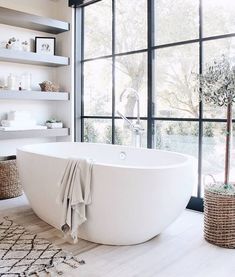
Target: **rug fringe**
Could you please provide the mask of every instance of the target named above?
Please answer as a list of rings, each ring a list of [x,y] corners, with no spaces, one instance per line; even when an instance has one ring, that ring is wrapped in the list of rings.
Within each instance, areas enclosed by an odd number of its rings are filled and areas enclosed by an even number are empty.
[[[34,275],[38,277],[44,277],[42,276],[50,277],[63,276],[64,274],[69,272],[70,270],[78,268],[78,266],[86,264],[84,260],[81,260],[76,257],[70,257],[72,258],[65,259],[62,263],[58,264],[51,265],[51,266],[44,269],[40,271],[30,273],[29,277],[30,276],[34,276]],[[68,266],[68,268],[64,269],[60,269],[65,265],[66,266]]]

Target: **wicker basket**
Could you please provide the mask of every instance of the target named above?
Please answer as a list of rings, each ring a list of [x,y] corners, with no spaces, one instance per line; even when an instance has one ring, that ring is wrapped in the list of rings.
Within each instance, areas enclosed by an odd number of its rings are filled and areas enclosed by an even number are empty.
[[[22,195],[23,191],[22,192],[22,187],[20,183],[19,178],[16,162],[16,160],[15,156],[10,156],[6,157],[0,157],[0,199],[6,199],[16,197]]]
[[[210,243],[217,245],[221,247],[230,248],[235,248],[235,195],[229,195],[213,191],[205,187],[204,204],[204,235],[206,240]]]

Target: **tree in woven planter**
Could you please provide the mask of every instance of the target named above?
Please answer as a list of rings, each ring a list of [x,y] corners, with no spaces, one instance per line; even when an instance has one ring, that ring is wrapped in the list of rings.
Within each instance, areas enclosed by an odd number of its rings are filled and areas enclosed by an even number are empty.
[[[222,107],[226,106],[227,108],[226,146],[225,157],[225,175],[223,187],[224,189],[233,188],[229,182],[230,172],[231,148],[232,134],[232,108],[235,101],[235,66],[232,66],[230,60],[227,56],[223,55],[219,59],[215,59],[211,64],[207,66],[203,74],[196,74],[199,81],[200,100],[206,103],[213,104],[211,105]]]
[[[206,103],[221,107],[227,107],[226,147],[225,156],[225,173],[224,182],[217,182],[215,181],[205,187],[204,202],[204,236],[207,241],[220,247],[235,248],[235,187],[232,183],[229,182],[230,172],[231,147],[232,135],[232,108],[235,101],[235,67],[231,65],[230,59],[223,54],[219,59],[214,60],[212,64],[207,66],[203,74],[196,74],[199,84],[200,100]]]

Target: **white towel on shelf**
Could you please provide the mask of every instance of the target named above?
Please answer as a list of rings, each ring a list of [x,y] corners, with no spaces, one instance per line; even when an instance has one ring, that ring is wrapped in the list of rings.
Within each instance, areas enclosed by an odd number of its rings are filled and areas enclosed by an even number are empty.
[[[69,232],[75,244],[77,241],[78,227],[87,220],[86,215],[86,205],[89,205],[91,202],[91,177],[92,173],[93,161],[85,159],[78,159],[70,158],[65,169],[63,176],[60,182],[60,187],[59,194],[57,199],[62,205],[63,210],[61,220],[61,230],[65,233]]]
[[[30,126],[26,127],[27,126],[23,127],[6,127],[0,126],[0,131],[19,131],[34,130],[43,130],[47,129],[47,126],[37,125],[31,127]]]
[[[36,126],[36,120],[30,119],[32,120],[26,119],[28,120],[3,120],[1,121],[1,125],[4,127],[29,127]]]

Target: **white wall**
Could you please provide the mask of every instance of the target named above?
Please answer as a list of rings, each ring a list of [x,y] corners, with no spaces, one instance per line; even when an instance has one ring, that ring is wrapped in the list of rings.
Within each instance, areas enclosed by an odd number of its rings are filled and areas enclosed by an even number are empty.
[[[56,36],[51,34],[0,24],[0,41],[6,41],[13,36],[22,40],[31,40],[31,50],[34,51],[34,40],[35,36],[49,36],[56,37],[56,54],[59,55],[71,57],[71,65],[58,68],[54,68],[43,66],[30,65],[4,62],[0,62],[0,84],[6,82],[7,76],[11,73],[18,75],[20,75],[25,72],[30,72],[32,75],[32,88],[35,90],[40,90],[39,83],[45,80],[50,80],[59,84],[62,91],[67,91],[71,93],[71,101],[66,102],[46,101],[0,100],[0,119],[4,119],[6,117],[6,113],[11,110],[29,110],[36,119],[39,124],[43,124],[48,118],[56,117],[64,122],[66,127],[73,127],[73,61],[72,57],[73,51],[73,10],[68,7],[68,1],[62,0],[4,0],[0,0],[0,5],[9,8],[17,10],[70,22],[72,30]],[[0,139],[0,156],[14,154],[17,147],[27,144],[51,141],[55,141],[56,138],[41,139],[31,139],[9,140],[4,141]],[[72,140],[72,136],[59,138],[57,140]],[[73,134],[73,129],[71,133]]]
[[[57,77],[60,81],[61,86],[66,90],[70,92],[70,102],[65,104],[57,102],[57,110],[64,120],[67,125],[71,126],[70,131],[70,137],[64,138],[58,138],[57,141],[69,140],[73,140],[74,132],[73,128],[74,124],[74,114],[73,110],[74,104],[74,61],[73,57],[74,49],[74,13],[72,8],[68,7],[68,1],[62,0],[57,0],[57,18],[65,21],[70,22],[70,32],[65,32],[57,36],[58,47],[58,51],[61,55],[70,57],[70,66],[62,67],[57,68]]]
[[[57,19],[57,8],[58,1],[56,0],[0,0],[0,6],[2,6],[8,8],[30,13],[35,14],[41,16],[52,17]],[[67,5],[67,0],[63,1],[65,6]],[[62,20],[64,18],[60,17],[62,18],[58,18]]]

